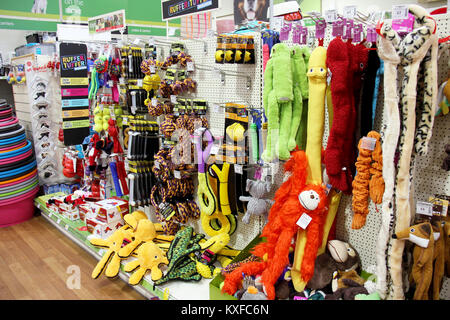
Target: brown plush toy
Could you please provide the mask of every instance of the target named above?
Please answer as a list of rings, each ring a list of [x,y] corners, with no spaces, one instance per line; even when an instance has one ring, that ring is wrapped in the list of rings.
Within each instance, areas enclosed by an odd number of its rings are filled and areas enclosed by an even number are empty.
[[[447,155],[443,162],[442,167],[445,171],[450,171],[450,144],[447,144],[445,147],[445,151]]]
[[[327,245],[327,250],[316,258],[314,272],[313,276],[308,283],[306,287],[315,290],[322,289],[329,285],[333,278],[333,273],[338,270],[341,271],[346,271],[355,270],[358,274],[361,270],[361,261],[358,253],[349,243],[339,240],[330,240]]]
[[[367,295],[368,293],[367,289],[364,286],[365,280],[359,276],[355,270],[343,271],[338,270],[334,273],[332,282],[332,286],[333,294],[326,295],[325,300],[337,300],[341,299],[346,300],[354,300],[356,295],[361,294]]]
[[[444,223],[444,227],[445,247],[445,266],[446,264],[445,273],[446,277],[450,277],[450,217],[448,214],[446,220],[446,222]]]
[[[414,261],[410,277],[412,281],[414,281],[416,285],[415,292],[413,298],[415,300],[428,300],[428,291],[432,280],[433,274],[434,241],[434,237],[431,224],[429,222],[425,222],[413,226],[393,234],[393,238],[401,240],[403,239],[407,239],[414,243],[413,256]]]
[[[433,278],[432,283],[429,294],[433,300],[440,300],[440,292],[441,288],[442,288],[445,264],[445,240],[443,224],[438,220],[432,220],[431,223],[433,229],[434,239],[435,240],[434,247],[434,254],[433,261],[434,259],[433,270]]]

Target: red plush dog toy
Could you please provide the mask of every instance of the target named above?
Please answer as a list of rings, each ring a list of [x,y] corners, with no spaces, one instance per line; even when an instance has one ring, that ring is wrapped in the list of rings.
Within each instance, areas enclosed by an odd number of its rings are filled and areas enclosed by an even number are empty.
[[[270,211],[268,221],[261,235],[265,240],[253,248],[252,254],[260,258],[260,261],[253,261],[243,264],[232,272],[226,275],[222,291],[232,295],[236,292],[242,280],[244,275],[262,275],[261,280],[268,298],[272,300],[275,298],[275,283],[289,262],[289,249],[292,240],[299,228],[297,223],[302,215],[306,214],[312,219],[306,227],[307,241],[301,268],[302,277],[308,281],[312,276],[318,248],[322,241],[323,227],[327,209],[327,196],[323,187],[319,185],[306,185],[307,174],[306,169],[308,164],[306,155],[304,151],[295,151],[285,165],[285,170],[291,173],[290,177],[285,181],[277,191],[274,198],[275,202]]]

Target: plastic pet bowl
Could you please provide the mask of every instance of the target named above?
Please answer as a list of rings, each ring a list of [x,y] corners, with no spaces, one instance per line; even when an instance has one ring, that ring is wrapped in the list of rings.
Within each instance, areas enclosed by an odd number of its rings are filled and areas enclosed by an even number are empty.
[[[34,198],[40,188],[38,186],[25,194],[9,200],[10,201],[0,201],[0,228],[9,226],[21,223],[26,221],[32,218],[35,210],[34,202]]]

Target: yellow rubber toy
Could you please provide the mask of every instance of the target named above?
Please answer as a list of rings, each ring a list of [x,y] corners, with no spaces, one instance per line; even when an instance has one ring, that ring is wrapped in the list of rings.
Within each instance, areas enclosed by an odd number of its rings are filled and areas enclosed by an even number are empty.
[[[230,163],[224,163],[221,170],[215,163],[209,167],[209,173],[213,178],[217,179],[218,185],[218,193],[219,197],[220,211],[225,215],[229,215],[232,213],[230,207],[228,189],[228,182],[230,167]]]
[[[213,214],[217,209],[217,199],[209,184],[208,179],[207,172],[203,173],[199,173],[198,176],[198,192],[197,192],[200,209],[202,214],[209,215]]]

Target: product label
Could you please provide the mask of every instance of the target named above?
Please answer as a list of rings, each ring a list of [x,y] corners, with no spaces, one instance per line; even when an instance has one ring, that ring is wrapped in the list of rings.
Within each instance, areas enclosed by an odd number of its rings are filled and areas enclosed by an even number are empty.
[[[87,96],[89,92],[88,89],[89,88],[77,88],[69,89],[63,88],[62,90],[61,88],[61,93],[62,97],[81,96]]]
[[[333,9],[334,10],[326,10],[325,13],[325,18],[326,22],[335,22],[337,19],[337,10]]]
[[[85,85],[89,85],[89,79],[87,78],[61,78],[61,86],[74,86]]]
[[[406,5],[396,5],[392,6],[392,19],[395,20],[399,19],[400,20],[407,19],[408,17],[408,6]]]
[[[361,148],[364,149],[372,151],[375,149],[376,144],[376,140],[375,138],[363,137],[361,143]]]
[[[343,9],[343,16],[348,19],[353,19],[355,16],[357,11],[357,7],[354,5],[350,5],[352,6],[345,6]]]
[[[421,201],[417,201],[416,206],[416,214],[431,216],[433,215],[433,204],[426,202]]]
[[[296,224],[303,229],[306,229],[309,224],[312,220],[312,218],[308,215],[309,214],[303,213],[301,217],[299,219]]]
[[[71,108],[84,107],[88,107],[89,105],[89,100],[87,99],[69,99],[67,100],[62,100],[62,108]]]
[[[89,117],[89,110],[87,109],[83,109],[81,110],[63,110],[62,114],[63,116],[63,118],[74,118]]]

